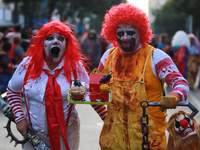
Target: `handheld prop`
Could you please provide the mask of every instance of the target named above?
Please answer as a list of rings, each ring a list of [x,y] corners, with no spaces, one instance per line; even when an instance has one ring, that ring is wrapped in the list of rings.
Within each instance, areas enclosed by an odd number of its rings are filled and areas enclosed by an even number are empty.
[[[11,130],[11,123],[12,121],[15,122],[14,117],[14,115],[12,111],[11,106],[2,99],[2,96],[0,96],[0,108],[5,116],[9,119],[6,126],[3,128],[7,128],[6,129],[8,133],[9,134],[5,137],[11,137],[11,141],[9,142],[15,141],[15,143],[14,147],[18,146],[17,145],[17,144],[21,144],[24,145],[28,140],[36,150],[50,150],[50,148],[35,134],[33,130],[27,129],[27,138],[23,140],[18,140],[13,134]],[[0,86],[0,90],[1,92],[1,88]]]

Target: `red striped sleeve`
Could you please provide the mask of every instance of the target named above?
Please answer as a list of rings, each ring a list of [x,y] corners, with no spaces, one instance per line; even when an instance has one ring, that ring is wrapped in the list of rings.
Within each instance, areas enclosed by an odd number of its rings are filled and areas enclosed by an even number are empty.
[[[104,121],[107,114],[107,110],[105,106],[103,105],[91,105],[95,111],[96,111],[103,121]]]
[[[21,93],[19,93],[12,91],[8,86],[7,88],[7,92],[6,90],[7,94],[7,98],[8,102],[11,107],[14,114],[15,121],[16,123],[24,119],[25,117],[23,110],[21,98]]]

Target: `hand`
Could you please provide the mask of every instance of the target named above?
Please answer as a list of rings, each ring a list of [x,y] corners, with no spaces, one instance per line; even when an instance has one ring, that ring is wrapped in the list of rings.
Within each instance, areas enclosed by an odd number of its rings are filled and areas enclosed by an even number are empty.
[[[170,94],[170,95],[162,97],[161,100],[160,105],[161,103],[160,110],[163,111],[165,110],[163,109],[175,109],[177,105],[177,103],[179,100],[178,96],[174,94]]]
[[[24,119],[22,120],[17,123],[16,122],[16,127],[19,132],[21,133],[24,138],[26,138],[27,134],[26,132],[27,128],[32,129],[31,125],[28,123],[26,119]]]

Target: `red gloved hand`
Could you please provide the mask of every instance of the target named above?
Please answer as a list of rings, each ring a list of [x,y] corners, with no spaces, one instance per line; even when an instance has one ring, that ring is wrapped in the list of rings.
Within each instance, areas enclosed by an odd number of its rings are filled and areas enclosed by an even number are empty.
[[[170,94],[170,95],[162,97],[161,100],[160,104],[162,105],[160,107],[161,111],[164,111],[164,109],[175,109],[177,105],[178,100],[179,102],[179,97],[178,96],[174,94]]]

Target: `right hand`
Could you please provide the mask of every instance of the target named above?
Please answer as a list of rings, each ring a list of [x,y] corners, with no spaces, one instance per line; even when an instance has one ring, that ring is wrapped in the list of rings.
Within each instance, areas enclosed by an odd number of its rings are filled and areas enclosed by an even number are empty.
[[[31,129],[32,131],[32,126],[28,123],[26,119],[24,119],[22,120],[17,123],[16,122],[16,127],[19,132],[21,133],[24,138],[26,138],[27,134],[27,128]]]

